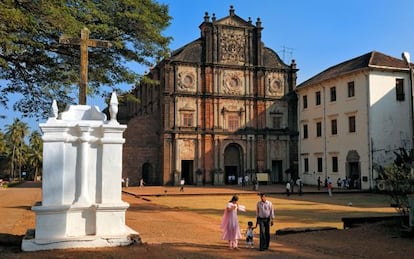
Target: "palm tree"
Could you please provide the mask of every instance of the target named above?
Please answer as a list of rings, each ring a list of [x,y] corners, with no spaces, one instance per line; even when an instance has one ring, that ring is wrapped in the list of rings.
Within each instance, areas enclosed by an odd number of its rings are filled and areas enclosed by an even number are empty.
[[[41,134],[37,131],[33,131],[30,136],[29,141],[29,148],[28,165],[35,170],[34,179],[36,182],[38,177],[41,173],[42,163],[43,159],[42,155],[43,145]]]
[[[16,164],[19,169],[19,179],[21,179],[21,168],[23,163],[25,159],[25,152],[26,145],[24,139],[27,135],[29,131],[27,124],[23,122],[16,118],[15,118],[12,124],[6,126],[6,138],[11,150],[10,176],[13,178],[16,176],[14,171]]]
[[[1,131],[0,132],[0,175],[2,175],[3,171],[6,170],[6,166],[4,165],[8,164],[9,150],[5,134]]]
[[[7,152],[7,147],[5,135],[4,133],[0,131],[0,156],[5,155]]]

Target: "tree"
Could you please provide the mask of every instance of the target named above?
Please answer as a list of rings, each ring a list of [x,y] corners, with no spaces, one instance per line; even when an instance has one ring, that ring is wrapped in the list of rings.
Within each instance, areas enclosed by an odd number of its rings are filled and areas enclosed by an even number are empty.
[[[30,136],[29,139],[29,151],[28,158],[27,162],[29,163],[26,165],[34,170],[34,181],[37,181],[38,176],[42,173],[41,172],[43,158],[42,154],[43,150],[43,144],[42,140],[41,135],[38,131],[33,131]]]
[[[397,210],[401,215],[406,216],[409,214],[409,210],[410,208],[408,200],[408,195],[414,193],[414,156],[413,151],[407,152],[404,148],[400,148],[398,152],[394,152],[396,158],[393,164],[385,168],[380,174],[380,180],[385,186],[385,191],[390,195],[391,201],[395,206]]]
[[[80,53],[78,47],[59,44],[59,37],[65,34],[78,38],[82,28],[87,27],[91,33],[90,38],[108,40],[112,43],[112,47],[108,49],[90,48],[89,53],[89,95],[97,95],[108,96],[103,87],[115,88],[117,84],[124,83],[131,84],[137,82],[139,75],[127,66],[129,62],[146,65],[150,65],[158,59],[166,56],[171,38],[162,35],[162,31],[168,26],[171,18],[168,14],[168,6],[149,0],[102,0],[98,1],[90,0],[81,1],[77,0],[57,0],[53,1],[39,0],[6,0],[0,2],[0,77],[6,81],[0,81],[0,105],[7,106],[9,94],[18,93],[24,96],[12,107],[29,117],[45,117],[54,98],[61,107],[73,103],[77,96],[79,77]]]
[[[9,151],[5,134],[1,131],[0,132],[0,179],[3,175],[3,171],[4,173],[7,169],[8,161]]]
[[[26,159],[25,153],[26,149],[26,145],[24,139],[27,135],[29,131],[27,123],[22,122],[16,118],[11,125],[6,125],[6,137],[9,148],[11,153],[10,166],[10,176],[14,179],[16,177],[14,168],[18,167],[19,171],[19,177],[21,180],[21,170],[22,166]]]
[[[6,140],[5,135],[4,133],[0,131],[0,156],[2,156],[6,155],[8,151],[7,150],[7,144]]]

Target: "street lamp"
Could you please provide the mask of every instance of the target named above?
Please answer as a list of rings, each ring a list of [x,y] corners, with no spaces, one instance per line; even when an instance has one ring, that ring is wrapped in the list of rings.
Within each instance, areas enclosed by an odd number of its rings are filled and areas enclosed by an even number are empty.
[[[413,69],[411,65],[409,52],[403,52],[402,55],[403,60],[405,61],[409,69],[410,88],[411,94],[411,113],[412,131],[412,149],[414,146],[414,107],[413,98],[414,92],[413,73]]]

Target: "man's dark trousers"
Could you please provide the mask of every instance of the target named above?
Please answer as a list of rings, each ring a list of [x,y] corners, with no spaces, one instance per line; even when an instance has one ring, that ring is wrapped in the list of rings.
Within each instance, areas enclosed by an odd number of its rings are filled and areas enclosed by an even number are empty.
[[[269,248],[270,240],[270,218],[257,218],[258,223],[260,228],[260,250],[265,250]]]

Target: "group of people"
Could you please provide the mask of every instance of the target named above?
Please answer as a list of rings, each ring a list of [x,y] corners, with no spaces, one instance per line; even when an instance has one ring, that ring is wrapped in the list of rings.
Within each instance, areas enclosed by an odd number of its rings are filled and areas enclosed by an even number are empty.
[[[270,239],[270,228],[273,224],[275,216],[272,202],[267,199],[265,193],[260,193],[260,200],[256,206],[256,223],[253,227],[253,221],[249,221],[245,234],[246,242],[246,247],[253,247],[253,237],[254,229],[259,226],[260,237],[259,246],[259,250],[262,251],[269,249]],[[222,239],[228,241],[230,249],[239,249],[238,242],[242,237],[237,214],[238,211],[246,211],[246,207],[237,203],[239,199],[237,195],[234,195],[226,206],[222,220],[221,227],[223,231],[222,235]]]
[[[286,195],[289,196],[290,196],[291,192],[292,194],[294,190],[294,185],[296,184],[298,187],[298,194],[301,195],[303,194],[303,183],[300,177],[296,180],[296,182],[291,179],[291,181],[287,181],[286,184]]]

